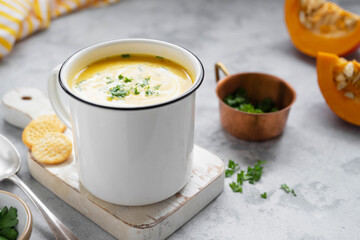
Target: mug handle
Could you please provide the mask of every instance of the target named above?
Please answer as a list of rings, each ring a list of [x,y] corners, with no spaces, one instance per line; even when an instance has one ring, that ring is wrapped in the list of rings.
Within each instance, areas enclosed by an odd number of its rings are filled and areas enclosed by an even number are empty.
[[[219,62],[218,61],[215,65],[215,69],[216,81],[217,83],[220,79],[220,71],[219,73],[220,69],[226,77],[227,76],[229,75],[229,72],[223,63]]]
[[[51,104],[56,114],[65,125],[70,129],[71,129],[70,111],[64,105],[59,95],[59,91],[60,89],[59,87],[58,76],[61,66],[62,65],[59,65],[53,69],[50,74],[48,81],[48,93]]]

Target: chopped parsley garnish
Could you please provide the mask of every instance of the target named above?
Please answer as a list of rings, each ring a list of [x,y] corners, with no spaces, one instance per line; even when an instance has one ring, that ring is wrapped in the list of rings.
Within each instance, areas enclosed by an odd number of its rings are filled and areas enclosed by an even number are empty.
[[[261,198],[266,199],[267,199],[267,193],[265,192],[262,194],[260,194]]]
[[[261,179],[263,167],[262,166],[262,165],[267,162],[258,160],[258,162],[253,166],[255,167],[248,167],[246,172],[242,170],[237,174],[237,178],[236,182],[232,182],[230,185],[234,192],[242,192],[242,186],[245,181],[247,181],[251,184],[253,184]],[[233,160],[229,160],[228,167],[225,172],[225,177],[229,177],[231,176],[236,172],[240,170],[239,164],[236,164]]]
[[[111,96],[107,96],[107,100],[109,101],[122,99],[131,94],[138,95],[142,93],[143,92],[146,97],[151,96],[153,95],[158,96],[160,95],[159,91],[155,91],[160,89],[160,83],[159,85],[151,86],[150,83],[150,77],[146,77],[141,83],[141,80],[137,80],[120,74],[119,76],[118,74],[118,79],[123,81],[113,80],[109,77],[105,78],[109,80],[111,80],[105,83],[110,84],[114,82],[119,83],[115,86],[111,85],[106,89],[107,93]]]
[[[237,182],[241,185],[243,185],[244,179],[244,175],[245,171],[243,170],[241,170],[240,173],[237,174]]]
[[[137,87],[135,87],[134,90],[134,94],[137,95],[141,93],[139,92]]]
[[[261,179],[263,167],[262,168],[262,164],[266,163],[266,161],[262,161],[258,160],[258,161],[254,166],[254,168],[252,168],[249,166],[245,175],[243,179],[245,181],[249,181],[250,184],[253,184]]]
[[[243,188],[237,183],[235,182],[231,182],[229,185],[233,191],[234,192],[238,192],[242,193]]]
[[[280,189],[284,190],[285,192],[289,194],[290,193],[291,193],[296,197],[297,196],[293,188],[292,190],[287,184],[282,184],[280,187]]]
[[[125,83],[132,82],[132,79],[127,77],[125,77],[124,81]]]
[[[163,60],[164,58],[160,56],[156,56],[156,58]]]
[[[154,94],[154,91],[150,90],[151,89],[146,89],[145,92],[145,96],[150,96]]]
[[[244,170],[240,170],[240,169],[239,164],[236,164],[233,160],[229,160],[227,169],[225,171],[225,177],[227,178],[232,176],[235,172],[240,171],[237,175],[236,181],[231,182],[229,185],[233,192],[238,192],[242,193],[243,191],[243,184],[246,180],[247,181],[251,184],[258,182],[261,178],[263,171],[263,166],[261,166],[267,162],[265,161],[258,160],[254,167],[249,166],[246,171]],[[295,197],[297,196],[294,190],[295,189],[290,188],[287,184],[282,184],[281,186],[280,184],[280,189],[284,190],[287,194],[292,193]],[[260,194],[260,198],[267,199],[267,192],[263,192],[265,193]]]
[[[266,113],[279,111],[272,99],[268,97],[263,99],[259,102],[250,100],[245,90],[241,88],[235,92],[225,97],[223,100],[226,104],[240,111],[242,111],[250,113]]]
[[[114,87],[109,89],[111,95],[115,97],[122,98],[123,98],[129,95],[129,90],[126,90],[123,86],[119,85],[117,85]]]
[[[13,207],[8,208],[7,205],[0,210],[0,239],[3,240],[16,240],[18,236],[18,233],[15,227],[18,223],[19,222],[17,218],[18,217],[17,213],[17,209]]]
[[[147,86],[149,84],[150,78],[151,77],[146,77],[143,81],[143,83],[139,86],[143,87]]]
[[[122,58],[130,58],[130,54],[122,54],[122,56],[121,54]]]
[[[233,175],[234,173],[240,169],[239,164],[236,164],[233,160],[229,160],[228,167],[229,168],[225,170],[225,177],[229,177]]]

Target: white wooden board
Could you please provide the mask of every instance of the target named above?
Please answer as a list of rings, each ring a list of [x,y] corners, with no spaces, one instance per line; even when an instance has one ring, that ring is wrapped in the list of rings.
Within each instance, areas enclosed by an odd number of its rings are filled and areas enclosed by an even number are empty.
[[[30,151],[28,155],[28,162],[31,174],[34,178],[59,197],[118,239],[164,239],[170,235],[195,215],[216,197],[221,193],[224,187],[224,165],[221,159],[201,147],[195,146],[194,151],[194,157],[192,175],[190,180],[186,186],[179,192],[173,196],[161,202],[150,205],[138,207],[129,207],[112,204],[101,200],[90,194],[81,184],[79,180],[76,168],[76,161],[73,154],[67,161],[61,164],[52,166],[39,163],[33,159]]]

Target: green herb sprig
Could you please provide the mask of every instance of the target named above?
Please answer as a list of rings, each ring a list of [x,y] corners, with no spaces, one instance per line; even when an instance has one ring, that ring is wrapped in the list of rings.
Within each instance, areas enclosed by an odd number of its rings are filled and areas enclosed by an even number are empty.
[[[234,173],[240,169],[239,164],[236,164],[233,160],[229,160],[228,165],[228,169],[225,170],[225,177],[229,177],[233,175]]]
[[[243,189],[239,184],[235,182],[231,182],[229,185],[233,191],[234,192],[238,192],[242,193]]]
[[[242,186],[244,182],[245,181],[249,181],[249,183],[253,184],[261,179],[263,168],[263,164],[267,162],[265,161],[258,160],[258,161],[254,166],[254,167],[249,166],[246,172],[242,170],[237,174],[237,178],[236,182],[232,181],[229,185],[234,192],[241,192],[241,194],[243,189]],[[228,169],[226,169],[225,173],[225,177],[229,177],[231,176],[240,169],[239,164],[236,164],[233,160],[229,160],[228,165]]]
[[[296,197],[297,196],[293,188],[292,190],[287,184],[282,184],[280,187],[280,189],[284,190],[287,194],[292,193],[294,197],[295,196]]]
[[[253,168],[249,166],[245,175],[243,178],[244,181],[249,181],[250,184],[254,184],[254,182],[256,182],[260,180],[262,175],[263,167],[262,165],[266,163],[266,161],[264,161],[258,160],[258,161],[254,166]]]
[[[225,97],[223,100],[226,104],[240,111],[242,111],[250,113],[266,113],[279,111],[272,99],[268,97],[263,99],[259,102],[255,101],[251,101],[246,92],[245,89],[240,88],[235,92]]]
[[[18,233],[15,227],[18,223],[19,222],[17,218],[18,217],[17,213],[17,209],[13,207],[8,208],[7,206],[6,206],[1,209],[0,214],[0,239],[3,240],[16,240],[18,236]]]

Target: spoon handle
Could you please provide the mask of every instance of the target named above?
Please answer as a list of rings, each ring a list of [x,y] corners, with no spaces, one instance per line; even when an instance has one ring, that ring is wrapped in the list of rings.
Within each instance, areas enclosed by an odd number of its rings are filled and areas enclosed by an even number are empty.
[[[48,224],[53,232],[54,235],[57,240],[79,240],[65,225],[61,223],[59,219],[44,205],[40,200],[30,189],[17,175],[14,175],[8,178],[12,181],[22,189],[30,199],[33,203],[40,211],[43,215]]]

